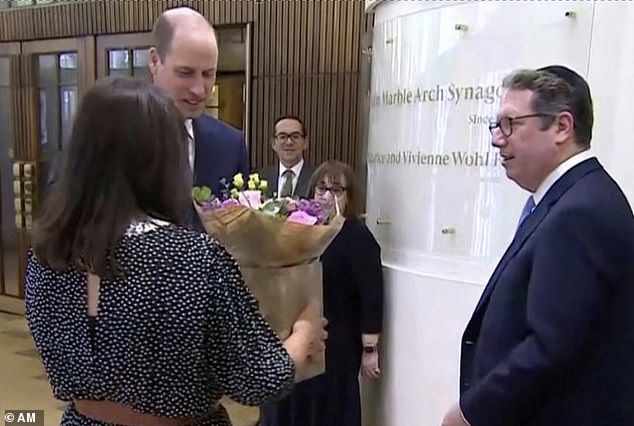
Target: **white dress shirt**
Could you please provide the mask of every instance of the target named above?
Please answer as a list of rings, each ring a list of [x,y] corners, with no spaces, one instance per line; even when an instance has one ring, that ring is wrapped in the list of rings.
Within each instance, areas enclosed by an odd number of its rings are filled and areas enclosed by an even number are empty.
[[[294,193],[297,185],[299,176],[301,172],[304,162],[302,158],[297,164],[290,168],[294,173],[293,177],[292,186],[292,193]],[[282,189],[286,179],[283,175],[288,168],[280,162],[279,167],[278,173],[279,171],[278,179],[277,194],[278,198]]]
[[[586,160],[595,157],[588,149],[572,156],[563,162],[544,179],[533,195],[535,206],[543,199],[547,192],[552,186],[558,180],[568,171],[580,163]]]
[[[185,122],[185,126],[187,131],[189,135],[188,142],[188,153],[189,163],[192,170],[194,169],[195,159],[195,142],[194,137],[193,124],[192,119],[187,119]]]

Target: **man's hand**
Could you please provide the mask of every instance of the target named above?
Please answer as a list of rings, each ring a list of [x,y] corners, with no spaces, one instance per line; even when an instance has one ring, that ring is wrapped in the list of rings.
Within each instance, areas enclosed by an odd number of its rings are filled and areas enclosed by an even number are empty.
[[[467,422],[466,422],[461,411],[459,404],[455,404],[445,415],[442,422],[441,426],[472,426]]]

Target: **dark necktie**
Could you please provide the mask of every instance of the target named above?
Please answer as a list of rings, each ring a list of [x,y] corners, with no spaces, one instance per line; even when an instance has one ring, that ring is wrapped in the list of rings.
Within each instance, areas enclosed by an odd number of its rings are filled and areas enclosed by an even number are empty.
[[[286,169],[282,175],[283,179],[284,177],[284,182],[280,192],[280,197],[290,197],[292,196],[293,188],[293,182],[294,172],[290,169]]]
[[[530,214],[531,214],[535,207],[535,204],[533,196],[529,196],[522,210],[518,224],[518,229]]]

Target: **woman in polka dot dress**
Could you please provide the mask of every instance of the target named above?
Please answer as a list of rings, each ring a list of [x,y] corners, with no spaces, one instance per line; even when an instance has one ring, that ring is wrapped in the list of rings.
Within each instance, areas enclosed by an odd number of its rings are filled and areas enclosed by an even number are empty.
[[[178,226],[190,201],[191,176],[182,142],[186,136],[183,122],[171,100],[150,83],[128,79],[118,79],[93,87],[86,95],[76,117],[65,164],[59,181],[52,187],[33,232],[33,250],[29,253],[26,275],[26,305],[28,322],[56,398],[68,402],[61,425],[195,426],[231,425],[226,412],[218,402],[223,394],[243,404],[257,406],[282,398],[291,390],[296,376],[301,376],[307,357],[323,346],[323,325],[309,322],[310,312],[302,313],[288,339],[282,343],[257,311],[257,303],[244,284],[235,260],[211,237]]]

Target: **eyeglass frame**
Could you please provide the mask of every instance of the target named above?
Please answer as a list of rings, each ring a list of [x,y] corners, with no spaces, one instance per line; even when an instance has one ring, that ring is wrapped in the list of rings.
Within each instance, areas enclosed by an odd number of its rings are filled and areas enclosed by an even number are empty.
[[[324,195],[327,191],[336,196],[340,196],[342,195],[346,192],[347,188],[347,187],[340,185],[328,185],[321,183],[320,183],[315,186],[315,194],[318,195]],[[336,186],[340,190],[334,190]]]
[[[541,113],[533,113],[519,116],[511,117],[505,116],[500,118],[496,121],[491,121],[488,126],[491,135],[493,135],[495,129],[499,129],[501,134],[505,137],[510,137],[513,132],[513,121],[518,120],[529,118],[540,117],[549,117],[553,118],[557,116],[555,114]],[[502,120],[509,120],[509,133],[507,134],[503,131],[501,123],[502,123]]]
[[[293,132],[289,134],[288,133],[280,132],[282,133],[274,134],[274,139],[278,142],[284,143],[285,142],[290,138],[294,143],[298,142],[302,139],[305,138],[306,134],[301,132]]]

